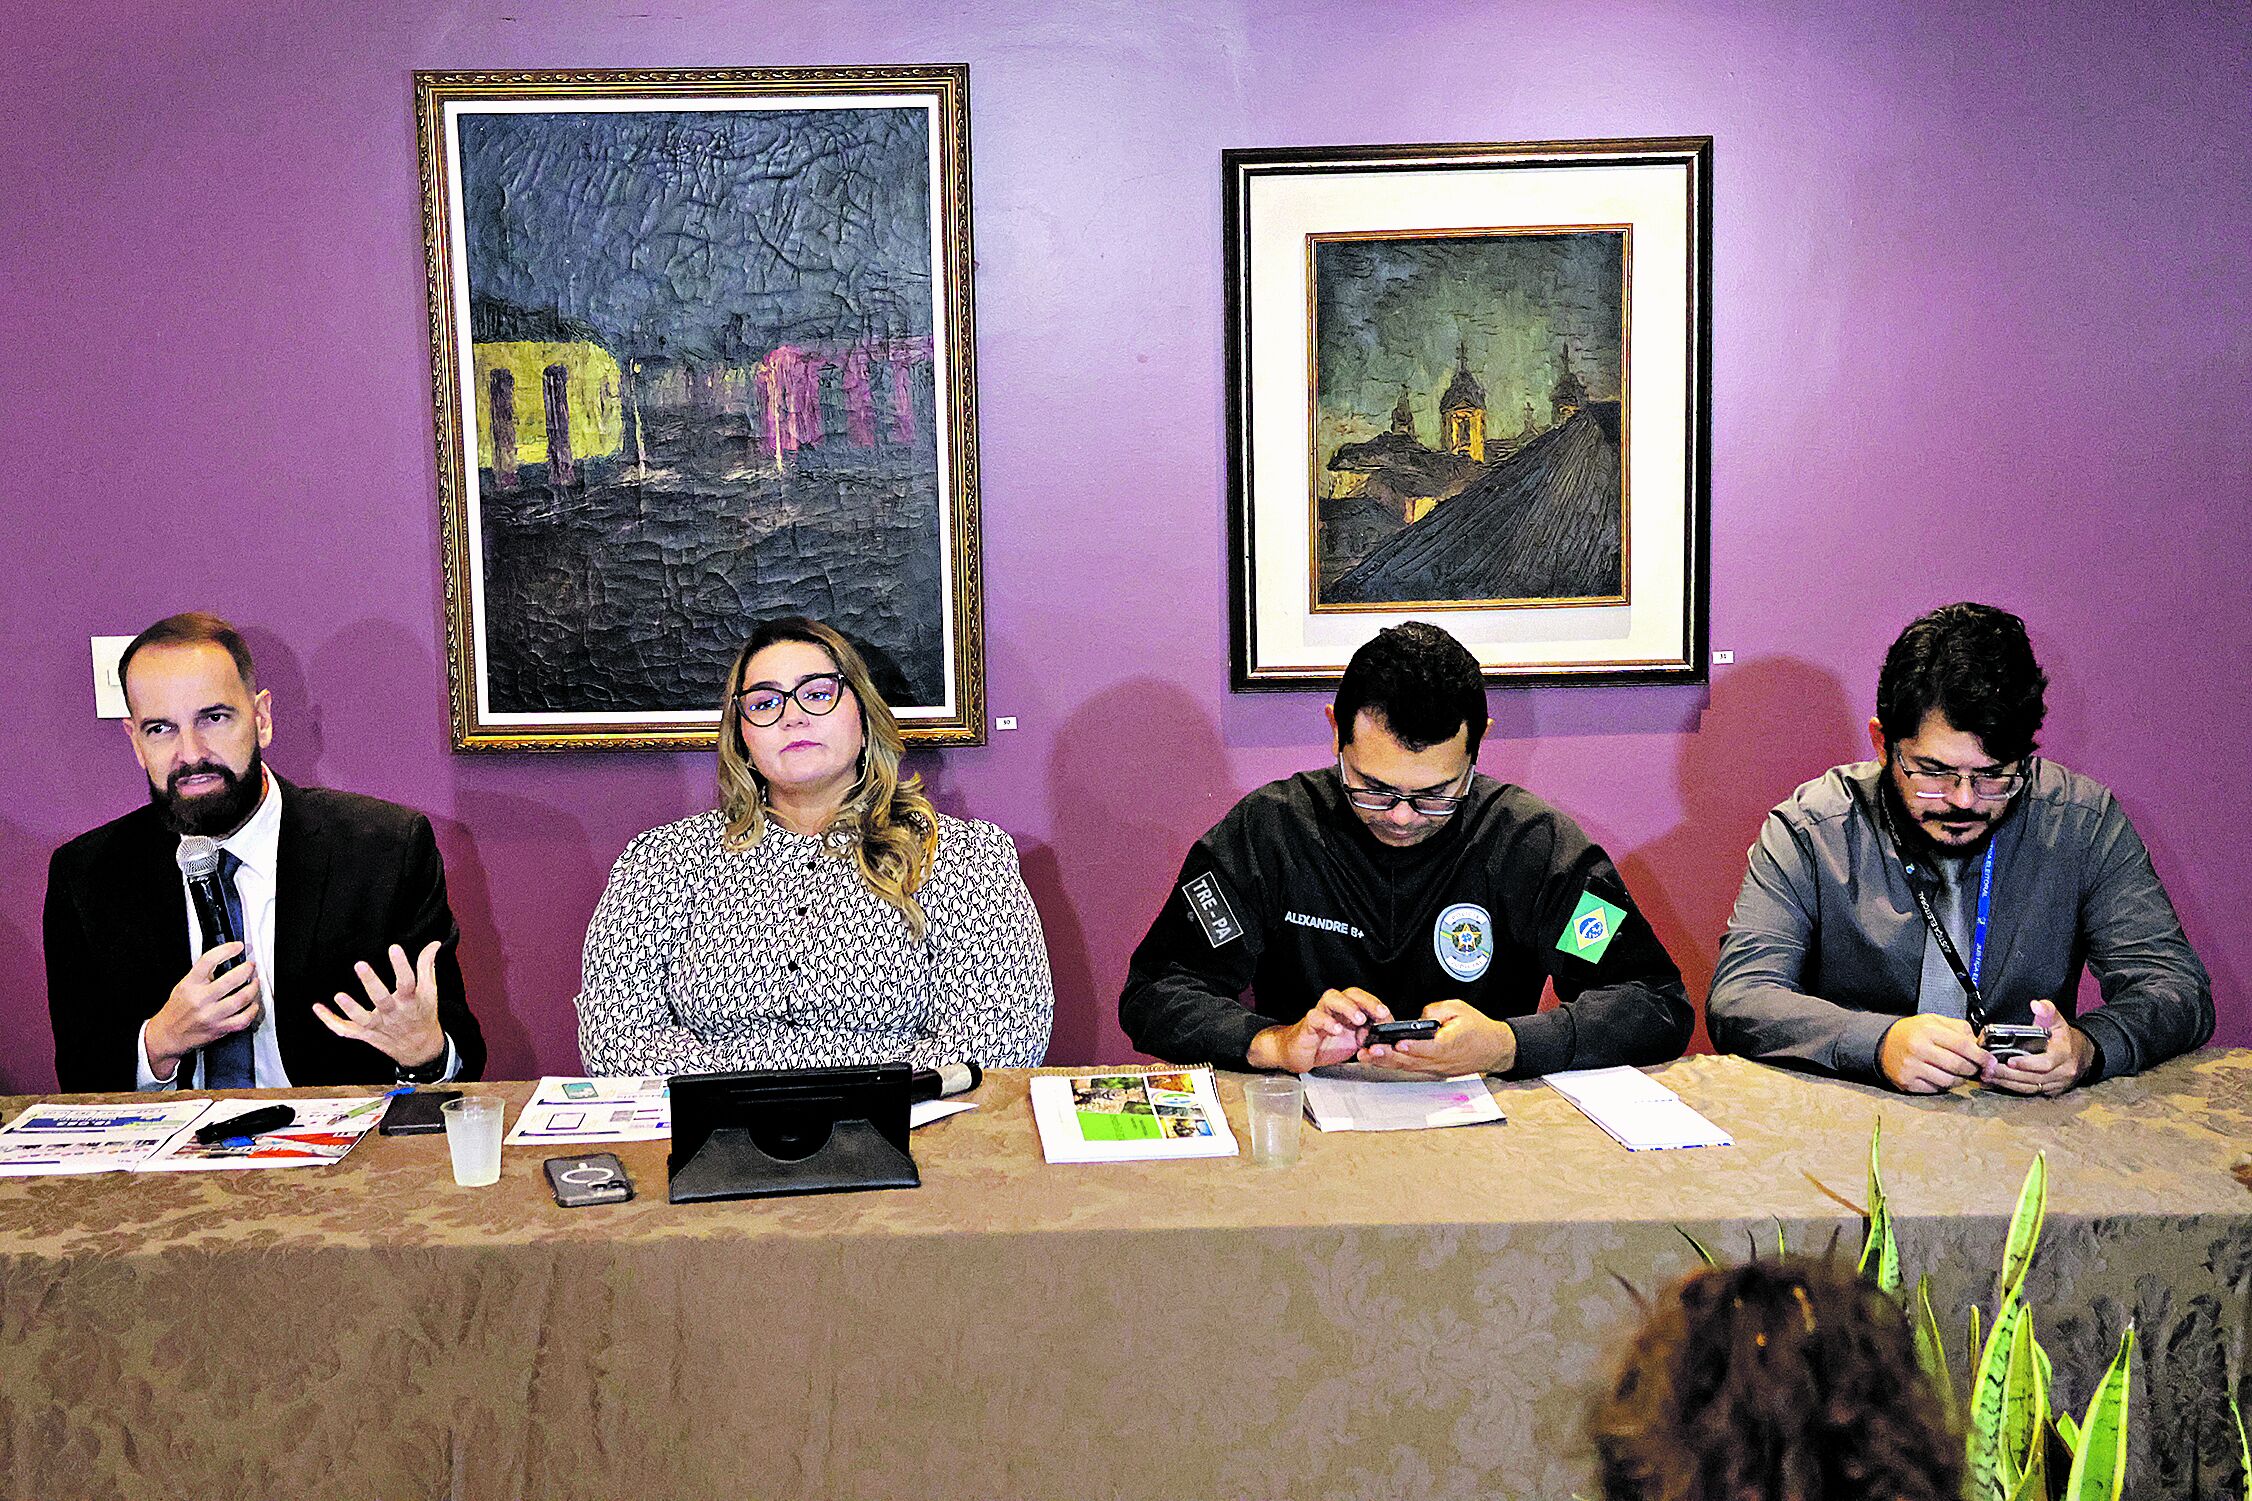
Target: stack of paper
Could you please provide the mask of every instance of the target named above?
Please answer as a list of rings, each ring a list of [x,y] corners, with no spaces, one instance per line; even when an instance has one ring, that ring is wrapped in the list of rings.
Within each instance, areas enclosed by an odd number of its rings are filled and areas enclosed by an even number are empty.
[[[220,1101],[166,1097],[123,1105],[41,1104],[27,1108],[0,1130],[0,1176],[94,1173],[108,1171],[191,1171],[322,1165],[340,1160],[381,1120],[389,1095],[363,1096],[287,1099],[296,1116],[289,1125],[251,1137],[209,1144],[197,1143],[193,1133],[204,1125],[246,1115],[270,1102],[236,1099]]]
[[[1465,1075],[1442,1081],[1318,1072],[1304,1076],[1307,1110],[1322,1131],[1374,1131],[1435,1128],[1505,1120],[1504,1114],[1480,1075]]]
[[[1681,1148],[1735,1144],[1730,1136],[1685,1103],[1670,1089],[1634,1067],[1621,1066],[1601,1069],[1568,1071],[1547,1075],[1544,1082],[1560,1092],[1601,1128],[1630,1150]]]
[[[1209,1068],[1036,1077],[1030,1083],[1031,1102],[1046,1162],[1069,1163],[1236,1156],[1238,1148],[1216,1094]]]

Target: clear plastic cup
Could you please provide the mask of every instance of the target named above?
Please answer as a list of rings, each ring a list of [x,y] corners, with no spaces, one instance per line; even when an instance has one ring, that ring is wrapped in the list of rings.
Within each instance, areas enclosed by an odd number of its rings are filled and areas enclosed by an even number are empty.
[[[1298,1160],[1303,1106],[1303,1084],[1296,1075],[1261,1076],[1247,1080],[1244,1086],[1253,1161],[1262,1166],[1286,1166]]]
[[[490,1095],[464,1095],[441,1106],[455,1181],[460,1186],[486,1186],[497,1182],[500,1171],[504,1100]]]

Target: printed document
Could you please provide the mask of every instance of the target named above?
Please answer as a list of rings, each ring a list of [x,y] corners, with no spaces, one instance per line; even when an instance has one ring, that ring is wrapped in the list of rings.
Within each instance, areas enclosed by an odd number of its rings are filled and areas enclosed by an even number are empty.
[[[146,1103],[106,1104],[33,1104],[0,1129],[0,1176],[76,1174],[131,1170],[197,1121],[211,1104],[211,1100],[156,1095]]]
[[[1561,1093],[1594,1122],[1629,1150],[1643,1150],[1733,1145],[1733,1138],[1686,1104],[1671,1089],[1630,1065],[1599,1069],[1567,1071],[1546,1075],[1543,1081]]]
[[[1308,1111],[1317,1127],[1324,1131],[1376,1131],[1439,1128],[1505,1120],[1504,1114],[1481,1075],[1470,1074],[1440,1081],[1406,1078],[1389,1072],[1382,1078],[1356,1072],[1327,1070],[1303,1075]]]

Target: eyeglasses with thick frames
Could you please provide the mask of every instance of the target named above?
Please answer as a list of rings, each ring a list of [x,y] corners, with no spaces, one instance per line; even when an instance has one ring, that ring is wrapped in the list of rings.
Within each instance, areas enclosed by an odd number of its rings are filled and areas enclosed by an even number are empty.
[[[1428,791],[1402,792],[1386,787],[1356,784],[1346,779],[1344,763],[1340,754],[1337,764],[1341,782],[1348,800],[1356,809],[1376,813],[1388,813],[1401,802],[1407,802],[1416,813],[1433,818],[1445,817],[1457,811],[1466,799],[1466,792],[1445,794]],[[1464,785],[1475,770],[1472,765],[1451,782],[1443,785]]]
[[[789,689],[762,683],[741,689],[735,695],[736,707],[742,718],[754,727],[768,727],[778,723],[788,703],[794,700],[807,714],[818,717],[832,713],[844,695],[844,686],[838,673],[825,673],[806,676]]]
[[[2024,772],[1994,773],[1957,771],[1952,769],[1935,771],[1902,766],[1902,773],[1913,796],[1929,800],[1945,799],[1960,782],[1968,781],[1974,798],[1980,801],[1995,802],[2007,800],[2024,785],[2026,778]]]

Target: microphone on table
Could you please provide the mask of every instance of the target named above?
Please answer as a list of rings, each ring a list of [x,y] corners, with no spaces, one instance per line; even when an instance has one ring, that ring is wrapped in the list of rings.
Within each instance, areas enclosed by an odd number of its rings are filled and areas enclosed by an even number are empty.
[[[194,835],[181,838],[175,858],[186,881],[203,938],[203,951],[228,943],[244,940],[217,880],[222,851],[218,842],[206,836]],[[214,975],[225,973],[243,962],[240,955],[215,967]]]
[[[910,1102],[920,1102],[958,1095],[977,1088],[983,1080],[983,1070],[976,1061],[944,1064],[935,1069],[914,1068],[911,1073],[909,1093]]]

